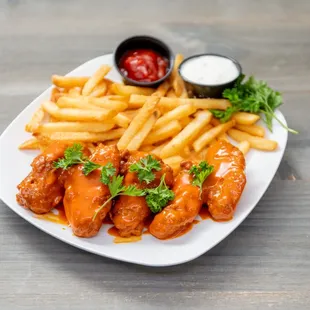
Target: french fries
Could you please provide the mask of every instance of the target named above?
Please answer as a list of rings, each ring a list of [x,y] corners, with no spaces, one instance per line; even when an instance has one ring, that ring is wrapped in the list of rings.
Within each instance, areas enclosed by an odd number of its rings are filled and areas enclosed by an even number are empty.
[[[110,88],[111,92],[117,95],[124,96],[128,97],[134,94],[149,96],[153,94],[154,93],[154,89],[152,88],[148,88],[133,86],[125,85],[117,83],[113,83]]]
[[[235,120],[237,124],[246,125],[252,125],[256,123],[260,118],[260,116],[259,115],[245,112],[238,112],[233,114],[232,119],[234,119]]]
[[[19,144],[19,149],[22,150],[29,150],[40,149],[40,143],[36,138],[32,138],[32,139],[27,140],[20,145]]]
[[[250,148],[250,143],[247,141],[244,141],[240,142],[237,146],[241,152],[242,152],[244,156],[249,152]]]
[[[91,97],[99,97],[103,96],[107,93],[108,87],[108,83],[104,80],[98,84],[93,90],[90,94]]]
[[[178,69],[180,65],[184,58],[183,55],[179,54],[177,54],[175,58],[174,65],[170,78],[170,80],[174,90],[177,97],[187,98],[188,97],[184,82],[181,78],[178,72]]]
[[[112,110],[101,109],[99,110],[93,110],[71,109],[67,108],[63,109],[59,108],[55,103],[48,101],[42,102],[42,106],[44,110],[55,118],[59,120],[74,121],[102,121],[113,117],[116,115],[116,111]]]
[[[102,65],[94,74],[94,75],[89,78],[89,79],[85,84],[82,90],[82,95],[86,96],[90,95],[90,94],[94,89],[104,78],[109,72],[111,69],[111,67],[107,65]]]
[[[35,132],[43,133],[64,132],[105,132],[110,130],[116,125],[112,122],[110,121],[105,123],[93,122],[57,122],[45,123],[39,126]]]
[[[169,123],[163,127],[156,129],[149,133],[148,137],[147,138],[143,143],[144,145],[149,144],[153,144],[161,142],[166,140],[166,139],[174,137],[177,134],[182,130],[182,126],[181,125],[177,120],[174,120]],[[155,126],[152,127],[155,128]]]
[[[125,150],[128,145],[142,126],[144,125],[147,120],[152,114],[154,112],[159,101],[159,98],[156,96],[150,96],[138,113],[133,119],[126,131],[119,141],[117,145],[120,150]]]
[[[246,141],[250,143],[251,148],[254,148],[259,150],[268,151],[272,151],[276,149],[278,145],[277,141],[269,140],[264,138],[258,137],[253,136],[249,134],[236,129],[231,129],[229,130],[228,131],[228,135],[233,139],[239,142]]]
[[[254,124],[260,119],[260,115],[243,112],[235,112],[229,122],[222,123],[211,114],[210,109],[225,110],[232,105],[228,100],[211,98],[189,98],[185,85],[178,72],[179,66],[183,59],[183,55],[177,54],[172,72],[169,79],[160,84],[157,89],[127,85],[116,83],[106,78],[111,68],[107,65],[103,65],[91,76],[68,76],[52,75],[52,82],[55,86],[51,91],[51,99],[42,103],[25,127],[26,131],[32,133],[33,138],[22,143],[19,148],[23,150],[43,150],[54,140],[77,142],[81,142],[93,149],[99,141],[107,145],[117,145],[120,151],[127,149],[131,151],[143,151],[160,157],[166,163],[172,167],[175,173],[179,170],[181,161],[185,159],[194,160],[204,160],[209,146],[219,140],[231,141],[228,136],[239,143],[237,147],[246,155],[251,148],[267,151],[271,151],[277,149],[277,142],[263,138],[265,134],[265,127]]]
[[[126,148],[130,151],[138,150],[142,144],[143,142],[151,131],[158,117],[158,113],[159,112],[155,111],[153,113],[147,120],[141,128],[135,135]]]
[[[51,140],[68,141],[90,142],[101,142],[109,140],[113,140],[121,137],[126,129],[120,128],[106,132],[102,133],[80,132],[58,132],[52,133],[46,136]]]
[[[197,136],[201,129],[205,126],[210,122],[212,116],[211,112],[207,111],[201,111],[196,113],[197,114],[194,120],[189,124],[177,135],[161,150],[160,157],[164,159],[165,158],[178,154],[188,143],[192,139]]]
[[[236,121],[232,120],[228,122],[214,127],[207,131],[202,135],[193,143],[193,147],[196,152],[198,152],[201,150],[213,140],[218,136],[234,126]]]
[[[265,135],[265,130],[262,126],[256,125],[244,125],[236,124],[235,127],[237,129],[243,131],[252,135],[260,137],[264,137]]]
[[[60,88],[66,88],[64,89],[79,87],[83,87],[89,79],[89,77],[83,77],[67,76],[53,75],[51,80],[54,85]]]
[[[173,120],[178,120],[186,117],[196,112],[196,107],[191,103],[187,105],[182,105],[170,111],[157,120],[156,124],[155,122],[154,130],[161,128]]]

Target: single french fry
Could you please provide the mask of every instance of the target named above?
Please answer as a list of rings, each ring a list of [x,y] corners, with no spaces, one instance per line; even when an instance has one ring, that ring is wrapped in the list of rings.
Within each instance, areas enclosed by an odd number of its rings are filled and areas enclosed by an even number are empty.
[[[176,98],[177,97],[173,88],[172,88],[167,92],[166,96],[172,98]]]
[[[56,86],[61,88],[65,88],[67,89],[77,87],[83,87],[89,79],[89,77],[84,77],[66,76],[52,75],[52,83]]]
[[[105,132],[110,130],[115,126],[113,121],[105,121],[105,123],[93,122],[57,122],[45,123],[39,126],[36,132],[43,133],[64,132]]]
[[[228,122],[217,126],[207,131],[202,135],[193,143],[193,147],[196,152],[198,152],[201,150],[213,140],[218,136],[234,126],[236,121],[232,120]]]
[[[154,112],[158,103],[159,99],[157,96],[150,96],[144,105],[133,119],[124,134],[120,139],[117,146],[118,146],[119,150],[123,150],[126,149],[129,144],[134,137],[140,129]]]
[[[151,95],[161,97],[165,96],[165,95],[168,91],[170,87],[170,84],[168,80],[164,81],[166,82],[161,83],[159,87],[158,86],[157,90]]]
[[[167,139],[173,137],[177,134],[182,130],[182,126],[180,124],[177,120],[174,120],[162,127],[158,128],[155,130],[151,131],[143,143],[144,145],[149,144],[153,144],[158,143]]]
[[[148,135],[151,131],[158,117],[158,113],[159,112],[155,111],[153,113],[147,120],[141,128],[135,135],[130,142],[127,147],[128,150],[131,151],[138,150]]]
[[[156,123],[155,122],[154,130],[161,128],[173,120],[178,120],[190,115],[196,112],[197,109],[195,108],[193,104],[188,104],[186,105],[182,105],[168,112],[158,119]]]
[[[260,116],[259,115],[245,112],[237,112],[233,114],[232,119],[234,119],[235,120],[237,124],[246,125],[252,125],[256,123],[260,118]]]
[[[122,136],[125,130],[126,129],[120,128],[116,129],[114,129],[107,132],[101,133],[79,132],[56,132],[49,135],[48,134],[48,138],[52,140],[67,141],[91,142],[103,142],[109,140],[113,140],[118,138]]]
[[[197,136],[203,127],[205,127],[210,121],[212,116],[211,112],[207,111],[198,111],[196,115],[195,119],[189,124],[177,135],[163,148],[160,154],[160,158],[166,158],[178,154],[193,138]]]
[[[170,78],[171,82],[172,85],[176,95],[178,97],[183,96],[181,97],[186,98],[188,97],[184,82],[182,78],[180,76],[178,72],[178,69],[180,65],[184,58],[183,55],[179,54],[177,54],[175,58],[174,65]]]
[[[247,141],[243,141],[241,142],[236,146],[240,149],[239,150],[244,154],[242,155],[246,155],[249,152],[250,148],[250,143]]]
[[[35,138],[31,138],[33,139],[30,139],[24,142],[20,145],[19,146],[18,148],[21,150],[29,150],[40,149],[40,142]]]
[[[122,113],[118,113],[113,119],[114,123],[120,127],[124,128],[128,128],[129,125],[131,121],[132,120],[127,117],[127,116]]]
[[[45,115],[44,110],[41,105],[35,112],[32,117],[30,121],[25,127],[25,131],[30,132],[35,132],[40,125],[40,124],[43,120]]]
[[[171,110],[181,105],[192,103],[197,109],[216,109],[225,110],[231,105],[229,101],[225,99],[203,98],[177,98],[161,97],[157,108],[164,108],[168,110]],[[134,94],[129,97],[129,109],[135,109],[139,108],[143,106],[148,96]]]
[[[92,109],[94,110],[104,108],[104,109],[115,110],[117,113],[126,109],[128,105],[126,102],[122,101],[112,100],[108,100],[104,98],[98,98],[87,96],[69,97],[63,96],[57,101],[57,105],[62,108],[71,108],[88,109]]]
[[[104,80],[98,84],[93,90],[90,94],[91,97],[99,97],[103,96],[107,93],[108,87],[108,85],[106,81]]]
[[[180,156],[176,155],[176,156],[169,157],[164,159],[164,163],[168,165],[173,169],[175,175],[179,170],[180,168],[180,163],[185,159]]]
[[[64,96],[60,98],[59,98],[57,102],[57,106],[60,108],[71,108],[75,109],[92,110],[100,110],[100,108],[87,102],[83,97],[70,97]]]
[[[244,125],[236,124],[235,127],[237,129],[248,133],[252,135],[260,137],[264,137],[265,135],[265,128],[261,127],[263,126],[255,125]]]
[[[82,95],[86,96],[90,95],[90,94],[94,89],[104,78],[109,72],[111,69],[111,67],[107,65],[102,65],[89,79],[85,84],[82,90]]]
[[[276,149],[278,145],[279,144],[275,141],[259,137],[256,137],[242,131],[235,129],[232,129],[228,130],[228,135],[233,139],[239,142],[246,141],[250,143],[251,148],[254,148],[260,150],[268,151],[272,151]]]
[[[62,109],[58,107],[55,103],[48,101],[42,102],[42,106],[44,110],[55,118],[60,120],[71,121],[101,121],[112,118],[116,115],[116,111],[112,110],[103,109],[93,110],[71,109],[69,108]]]
[[[115,83],[110,86],[110,91],[115,94],[117,95],[126,96],[130,96],[133,94],[144,95],[149,96],[153,94],[155,90],[152,88],[140,87],[127,85],[116,83]]]
[[[220,140],[224,140],[228,142],[229,142],[229,139],[226,133],[225,132],[221,134],[218,136],[219,141]]]

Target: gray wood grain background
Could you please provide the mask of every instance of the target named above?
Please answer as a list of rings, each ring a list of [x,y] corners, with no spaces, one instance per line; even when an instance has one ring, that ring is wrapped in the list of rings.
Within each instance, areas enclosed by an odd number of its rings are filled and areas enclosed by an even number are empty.
[[[289,136],[287,149],[279,170],[266,194],[252,213],[236,231],[208,253],[193,261],[183,265],[158,269],[127,264],[92,255],[69,246],[41,232],[16,215],[0,201],[0,309],[81,309],[252,309],[310,309],[310,143],[309,139],[310,81],[310,1],[272,0],[191,0],[128,1],[124,0],[102,1],[68,1],[0,0],[0,133],[14,119],[16,115],[49,85],[49,76],[54,73],[66,73],[87,60],[112,51],[118,42],[132,34],[150,34],[161,38],[169,43],[175,52],[179,51],[187,55],[208,51],[222,53],[236,57],[242,64],[245,72],[266,80],[284,94],[285,104],[282,109],[291,127],[300,130],[299,136]]]

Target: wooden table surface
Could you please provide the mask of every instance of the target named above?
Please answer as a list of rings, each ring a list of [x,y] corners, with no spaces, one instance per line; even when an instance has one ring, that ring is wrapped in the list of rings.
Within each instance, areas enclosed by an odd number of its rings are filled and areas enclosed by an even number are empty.
[[[151,34],[168,42],[175,52],[181,52],[187,55],[204,52],[217,52],[236,57],[242,64],[245,72],[266,80],[274,87],[283,92],[285,104],[281,109],[291,127],[300,130],[300,135],[289,135],[287,148],[279,169],[269,189],[255,209],[239,228],[212,250],[194,261],[174,267],[160,268],[145,267],[114,261],[81,251],[53,238],[33,227],[0,202],[0,309],[146,309],[310,309],[310,131],[309,127],[310,67],[310,1],[275,1],[217,0],[103,1],[44,1],[0,0],[0,132],[37,96],[49,86],[51,73],[64,74],[89,59],[112,51],[122,39],[135,34]]]

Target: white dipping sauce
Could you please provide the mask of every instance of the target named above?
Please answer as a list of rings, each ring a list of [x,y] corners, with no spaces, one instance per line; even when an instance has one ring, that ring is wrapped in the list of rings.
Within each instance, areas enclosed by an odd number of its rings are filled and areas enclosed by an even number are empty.
[[[238,77],[239,73],[240,73],[235,63],[229,59],[224,57],[213,55],[204,55],[192,58],[187,61],[182,65],[181,70],[181,75],[186,79],[194,83],[209,85],[223,84],[231,81]]]

